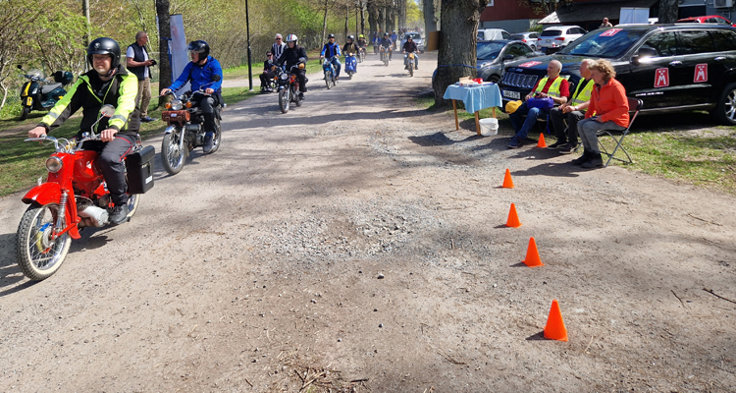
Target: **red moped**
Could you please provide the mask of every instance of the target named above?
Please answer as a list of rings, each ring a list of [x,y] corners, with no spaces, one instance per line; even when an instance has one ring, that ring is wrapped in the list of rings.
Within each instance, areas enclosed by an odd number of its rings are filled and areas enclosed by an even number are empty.
[[[46,136],[39,138],[29,138],[24,141],[53,142],[56,152],[45,161],[49,173],[45,182],[39,178],[38,185],[25,194],[21,201],[30,205],[23,215],[17,230],[17,246],[18,262],[24,274],[31,280],[43,280],[54,274],[60,267],[68,253],[72,239],[80,239],[80,229],[87,227],[106,227],[109,223],[109,211],[112,207],[111,199],[101,172],[96,164],[97,151],[83,149],[84,143],[99,141],[93,130],[95,125],[104,117],[111,117],[115,110],[111,105],[106,105],[101,109],[99,118],[93,125],[89,133],[84,133],[82,139],[78,141]],[[129,200],[129,218],[135,213],[140,200],[139,195],[149,190],[153,185],[151,162],[155,153],[153,146],[142,147],[139,140],[132,152],[125,157],[126,163]]]

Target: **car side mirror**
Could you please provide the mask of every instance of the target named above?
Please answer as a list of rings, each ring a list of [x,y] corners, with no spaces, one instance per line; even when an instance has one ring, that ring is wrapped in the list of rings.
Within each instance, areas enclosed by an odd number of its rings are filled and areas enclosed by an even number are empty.
[[[101,117],[106,117],[108,118],[113,116],[115,112],[115,107],[109,104],[106,104],[101,107],[100,112]]]
[[[632,58],[632,63],[637,65],[643,63],[641,62],[646,62],[647,57],[648,58],[660,56],[656,49],[649,47],[641,47],[637,52]]]

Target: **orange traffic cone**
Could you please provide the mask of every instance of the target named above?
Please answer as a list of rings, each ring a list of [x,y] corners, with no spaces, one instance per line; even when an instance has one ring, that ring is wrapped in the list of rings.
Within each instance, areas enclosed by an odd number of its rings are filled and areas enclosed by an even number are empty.
[[[537,147],[541,148],[545,148],[547,147],[543,133],[540,133],[540,135],[538,141]]]
[[[541,261],[537,247],[534,237],[531,237],[529,243],[526,258],[523,263],[530,267],[545,266]]]
[[[568,338],[567,331],[564,324],[558,302],[555,298],[552,303],[552,304],[546,325],[544,329],[544,337],[548,339],[568,342]]]
[[[511,203],[509,214],[507,221],[506,226],[509,227],[517,228],[521,226],[514,203]]]
[[[514,188],[514,186],[509,169],[507,167],[505,174],[502,186],[502,188]]]

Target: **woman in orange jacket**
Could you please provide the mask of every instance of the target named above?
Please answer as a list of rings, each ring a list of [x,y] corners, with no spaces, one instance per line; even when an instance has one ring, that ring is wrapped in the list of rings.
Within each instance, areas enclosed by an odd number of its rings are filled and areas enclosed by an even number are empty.
[[[629,107],[625,89],[621,83],[615,79],[616,72],[609,61],[600,59],[588,65],[595,83],[588,109],[585,118],[578,123],[578,132],[584,146],[583,156],[572,161],[573,165],[580,165],[584,168],[594,168],[603,166],[601,154],[598,143],[597,132],[604,129],[618,131],[625,130],[629,123]]]

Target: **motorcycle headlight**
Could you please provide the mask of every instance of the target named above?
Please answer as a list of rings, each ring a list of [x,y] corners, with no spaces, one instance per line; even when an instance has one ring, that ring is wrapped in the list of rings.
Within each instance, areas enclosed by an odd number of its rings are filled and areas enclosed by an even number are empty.
[[[179,100],[175,100],[170,103],[171,105],[171,109],[174,110],[181,110],[183,107],[183,105],[181,101]]]
[[[304,63],[300,63],[298,66],[299,69],[303,69],[305,68],[305,64]]]
[[[62,161],[57,157],[53,156],[51,157],[50,157],[46,160],[45,165],[47,169],[50,173],[56,173],[61,170],[62,166]]]
[[[284,73],[283,72],[280,76],[280,79],[285,81],[286,80],[288,79],[288,74]]]

